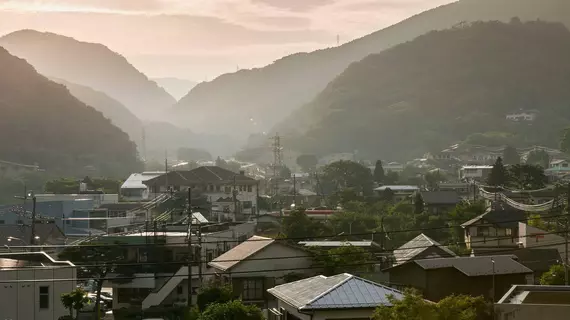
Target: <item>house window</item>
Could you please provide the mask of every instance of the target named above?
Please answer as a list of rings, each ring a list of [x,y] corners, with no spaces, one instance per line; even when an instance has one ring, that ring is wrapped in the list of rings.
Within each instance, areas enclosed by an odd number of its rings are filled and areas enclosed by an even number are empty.
[[[477,234],[481,236],[489,236],[490,234],[490,228],[488,227],[478,227],[477,230]]]
[[[252,192],[252,187],[250,184],[248,187],[247,185],[247,190],[248,192]]]
[[[264,280],[262,279],[248,279],[243,282],[243,300],[263,300],[264,296],[263,284]]]
[[[49,309],[49,286],[40,286],[39,291],[39,308],[42,309]]]
[[[213,256],[214,252],[211,250],[207,250],[206,256],[207,262],[209,262],[213,260]]]
[[[511,228],[507,228],[506,230],[505,228],[505,233],[507,236],[511,236],[512,234],[512,230]]]

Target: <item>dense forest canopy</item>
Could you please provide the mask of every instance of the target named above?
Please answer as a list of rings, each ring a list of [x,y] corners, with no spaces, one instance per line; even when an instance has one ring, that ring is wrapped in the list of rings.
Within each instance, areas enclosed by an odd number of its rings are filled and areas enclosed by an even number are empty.
[[[357,151],[370,157],[401,159],[420,156],[427,151],[436,150],[476,133],[500,132],[521,144],[531,145],[535,144],[556,147],[559,141],[560,131],[570,124],[570,33],[562,24],[539,22],[522,23],[516,18],[510,23],[492,22],[467,24],[443,31],[434,31],[409,42],[371,56],[353,64],[330,84],[315,100],[298,111],[289,123],[301,117],[307,122],[297,122],[298,138],[288,139],[290,144],[301,151],[321,154]],[[537,111],[536,120],[516,122],[506,119],[507,114],[530,109]]]
[[[37,73],[35,69],[24,60],[13,56],[0,46],[0,131],[0,147],[2,160],[26,164],[37,164],[47,171],[73,175],[84,175],[87,169],[93,174],[121,177],[127,174],[141,169],[141,164],[137,156],[136,146],[123,131],[115,126],[99,112],[72,96],[65,86],[51,81]]]

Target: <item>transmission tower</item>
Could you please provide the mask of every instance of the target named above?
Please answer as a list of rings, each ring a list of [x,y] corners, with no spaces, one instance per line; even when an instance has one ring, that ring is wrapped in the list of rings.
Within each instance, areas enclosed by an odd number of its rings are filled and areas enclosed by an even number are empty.
[[[279,180],[280,172],[283,166],[283,149],[281,145],[281,138],[277,133],[272,139],[273,162],[272,166],[273,172],[273,194],[276,198],[279,193]]]

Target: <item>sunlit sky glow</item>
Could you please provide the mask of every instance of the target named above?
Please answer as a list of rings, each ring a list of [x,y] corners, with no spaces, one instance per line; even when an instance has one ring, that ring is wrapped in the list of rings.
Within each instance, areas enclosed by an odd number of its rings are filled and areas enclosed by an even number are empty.
[[[173,76],[201,81],[238,68],[247,68],[263,66],[285,55],[301,51],[309,51],[336,45],[337,34],[344,43],[395,23],[420,12],[454,0],[0,0],[0,35],[22,29],[33,29],[58,33],[84,41],[103,43],[113,50],[125,55],[134,65],[152,77]]]

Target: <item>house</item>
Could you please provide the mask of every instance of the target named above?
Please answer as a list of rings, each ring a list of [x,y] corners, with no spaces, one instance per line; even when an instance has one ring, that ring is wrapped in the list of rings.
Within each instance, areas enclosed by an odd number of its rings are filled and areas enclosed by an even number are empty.
[[[562,262],[566,259],[565,245],[566,241],[563,235],[558,234],[540,229],[521,222],[518,222],[518,239],[519,245],[525,248],[548,249],[555,249],[559,252]]]
[[[215,166],[203,166],[189,171],[173,171],[143,182],[154,193],[163,193],[170,190],[179,191],[185,191],[190,188],[193,193],[201,194],[210,200],[213,207],[219,207],[230,206],[228,203],[228,197],[232,199],[231,206],[227,208],[233,213],[230,216],[232,221],[243,220],[239,215],[250,216],[254,215],[257,209],[258,181],[247,176],[243,171],[239,173],[235,173],[229,170]],[[233,206],[235,203],[238,210],[230,210]]]
[[[76,268],[70,261],[57,261],[44,252],[22,252],[18,253],[0,253],[0,315],[2,319],[23,320],[57,320],[61,317],[69,314],[60,301],[60,296],[64,293],[68,293],[76,288],[77,282]]]
[[[347,320],[370,319],[377,306],[391,306],[389,297],[399,300],[403,298],[403,294],[399,291],[368,280],[345,273],[327,277],[321,275],[277,286],[267,290],[277,301],[277,307],[269,310],[267,319],[320,320],[330,319]]]
[[[546,271],[547,273],[552,265],[560,264],[562,261],[559,251],[555,248],[519,248],[521,249],[509,250],[508,253],[514,255],[517,261],[534,272],[534,279],[536,284],[539,284],[540,278]],[[485,256],[494,255],[483,252],[478,256]]]
[[[474,190],[476,190],[476,186],[474,184],[466,183],[442,183],[437,187],[441,191],[454,191],[458,193],[460,197],[468,199],[473,199],[474,195]]]
[[[431,301],[438,301],[452,294],[463,294],[475,296],[482,296],[494,299],[500,297],[514,284],[530,284],[534,283],[533,271],[516,261],[513,255],[496,255],[483,257],[463,257],[441,258],[420,259],[397,265],[386,270],[388,272],[391,285],[400,288],[412,287],[420,290],[425,298]]]
[[[548,319],[567,319],[570,312],[570,286],[552,286],[530,285],[514,285],[494,306],[495,320],[525,320]]]
[[[388,189],[392,191],[394,196],[393,201],[398,202],[403,201],[407,199],[411,199],[411,196],[420,190],[419,187],[410,185],[385,185],[374,189],[374,191],[378,193],[381,197]]]
[[[421,191],[420,194],[423,201],[424,205],[428,212],[435,214],[439,214],[451,211],[462,201],[459,195],[456,191]]]
[[[235,294],[239,294],[244,303],[255,304],[263,308],[275,306],[275,301],[267,294],[266,290],[280,284],[286,283],[291,278],[302,278],[314,275],[317,271],[313,268],[313,261],[310,253],[306,250],[289,245],[283,241],[258,236],[254,236],[211,261],[208,265],[211,267],[210,272],[214,272],[221,281],[231,285]]]
[[[478,181],[482,181],[486,179],[494,166],[488,165],[468,165],[466,166],[462,166],[459,171],[459,176],[460,180],[465,181],[472,181],[470,180]]]
[[[150,188],[142,182],[144,182],[157,177],[165,173],[166,172],[155,171],[157,172],[150,172],[134,173],[130,175],[120,187],[120,194],[123,200],[128,201],[139,201],[148,200],[151,196]]]
[[[302,241],[298,242],[298,245],[303,246],[309,248],[316,248],[323,249],[327,250],[341,247],[350,246],[362,248],[368,251],[373,252],[378,251],[382,251],[382,247],[377,243],[373,241],[332,241],[325,240],[321,241]]]
[[[519,229],[519,221],[526,221],[526,214],[521,211],[507,207],[505,204],[497,203],[488,208],[486,212],[460,225],[464,230],[466,247],[469,249],[486,250],[496,250],[499,248],[518,248],[519,238],[518,239]]]
[[[409,262],[409,261],[419,259],[436,258],[456,257],[455,253],[422,233],[397,249],[395,249],[393,253],[394,257],[394,264],[397,265]]]
[[[0,252],[9,252],[26,251],[26,249],[20,247],[30,245],[32,238],[31,225],[0,225]],[[60,228],[55,223],[35,223],[35,234],[34,243],[37,245],[44,245],[48,246],[53,245],[63,245],[66,241],[66,237]]]

